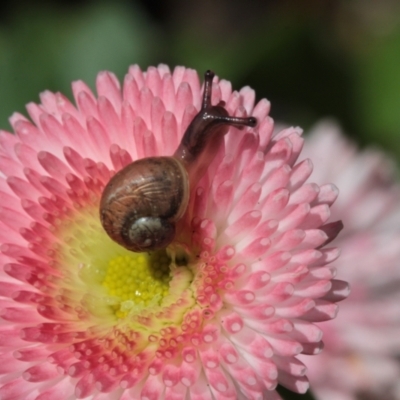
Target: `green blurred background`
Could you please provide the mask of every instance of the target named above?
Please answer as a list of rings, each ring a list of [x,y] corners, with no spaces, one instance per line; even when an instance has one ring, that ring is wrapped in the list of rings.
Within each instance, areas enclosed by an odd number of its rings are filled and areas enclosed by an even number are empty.
[[[193,67],[202,72],[208,68],[214,69],[218,75],[233,81],[235,89],[248,84],[256,89],[258,98],[267,97],[272,103],[272,116],[278,120],[308,128],[320,118],[333,117],[338,119],[346,132],[363,145],[376,141],[400,159],[400,2],[396,0],[289,0],[232,2],[228,0],[204,0],[200,2],[189,2],[182,0],[148,1],[144,0],[62,1],[31,1],[2,2],[0,9],[0,127],[9,129],[8,118],[13,111],[24,111],[24,105],[31,100],[38,101],[38,93],[46,89],[63,92],[70,95],[70,81],[82,78],[92,86],[97,72],[104,69],[115,71],[121,79],[130,63],[139,63],[142,67],[163,62],[173,66],[177,64]]]

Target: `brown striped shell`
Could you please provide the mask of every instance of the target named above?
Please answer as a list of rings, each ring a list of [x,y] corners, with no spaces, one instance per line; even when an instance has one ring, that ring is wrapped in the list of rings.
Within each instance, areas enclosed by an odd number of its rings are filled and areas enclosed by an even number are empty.
[[[180,219],[186,209],[189,197],[189,180],[186,170],[178,160],[172,157],[150,157],[135,161],[117,173],[110,181],[105,188],[101,199],[100,210],[101,223],[106,231],[113,240],[132,251],[139,252],[162,249],[168,246],[175,236],[175,222]]]

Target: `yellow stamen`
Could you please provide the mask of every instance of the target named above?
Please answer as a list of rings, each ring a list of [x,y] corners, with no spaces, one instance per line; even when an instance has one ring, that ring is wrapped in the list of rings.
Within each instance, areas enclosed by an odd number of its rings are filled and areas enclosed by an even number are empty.
[[[194,305],[195,301],[190,285],[193,279],[193,274],[189,266],[180,259],[179,264],[173,251],[169,257],[165,250],[151,254],[130,252],[112,241],[102,229],[98,216],[98,209],[88,206],[65,219],[59,229],[58,237],[63,245],[54,249],[57,253],[57,265],[62,274],[65,296],[78,304],[72,303],[84,319],[89,315],[106,326],[115,324],[115,318],[124,326],[134,330],[157,331],[164,326],[180,323],[186,310]]]
[[[168,294],[169,282],[170,281],[169,270],[170,260],[164,251],[151,254],[133,253],[115,257],[109,261],[102,285],[107,289],[108,294],[119,298],[119,305],[115,306],[115,313],[117,317],[124,318],[133,307],[140,306],[159,305],[164,296]]]

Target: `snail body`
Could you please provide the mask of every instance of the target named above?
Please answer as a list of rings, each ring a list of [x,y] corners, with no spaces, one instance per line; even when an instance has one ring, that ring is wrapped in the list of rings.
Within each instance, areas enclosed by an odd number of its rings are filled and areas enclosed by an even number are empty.
[[[110,180],[103,191],[100,203],[100,219],[103,227],[111,239],[129,250],[137,252],[153,251],[165,248],[173,241],[176,233],[176,223],[181,219],[185,212],[189,201],[190,191],[198,182],[205,173],[208,166],[215,156],[223,140],[223,136],[227,133],[231,125],[239,127],[250,126],[255,126],[257,122],[254,117],[241,118],[229,116],[222,102],[215,106],[211,106],[211,97],[212,81],[214,74],[208,70],[205,75],[205,83],[202,106],[201,110],[194,118],[183,135],[181,142],[173,156],[149,157],[137,160],[127,166],[115,174]]]

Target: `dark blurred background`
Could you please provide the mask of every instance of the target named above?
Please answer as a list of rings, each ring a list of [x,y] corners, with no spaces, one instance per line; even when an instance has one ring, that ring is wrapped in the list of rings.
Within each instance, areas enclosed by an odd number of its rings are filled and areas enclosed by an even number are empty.
[[[272,103],[272,118],[307,129],[322,117],[333,117],[340,121],[346,133],[363,145],[374,142],[387,149],[400,161],[400,0],[248,0],[241,2],[226,0],[204,0],[197,2],[178,0],[42,1],[25,1],[1,2],[0,9],[0,127],[9,129],[8,118],[13,111],[25,112],[24,105],[30,101],[38,101],[38,93],[46,89],[63,92],[70,96],[70,81],[83,78],[93,88],[96,74],[99,70],[110,69],[122,78],[129,64],[138,63],[144,68],[162,62],[173,66],[178,64],[195,68],[202,74],[205,69],[212,68],[220,76],[232,81],[235,89],[247,84],[256,89],[258,98],[267,97]]]

